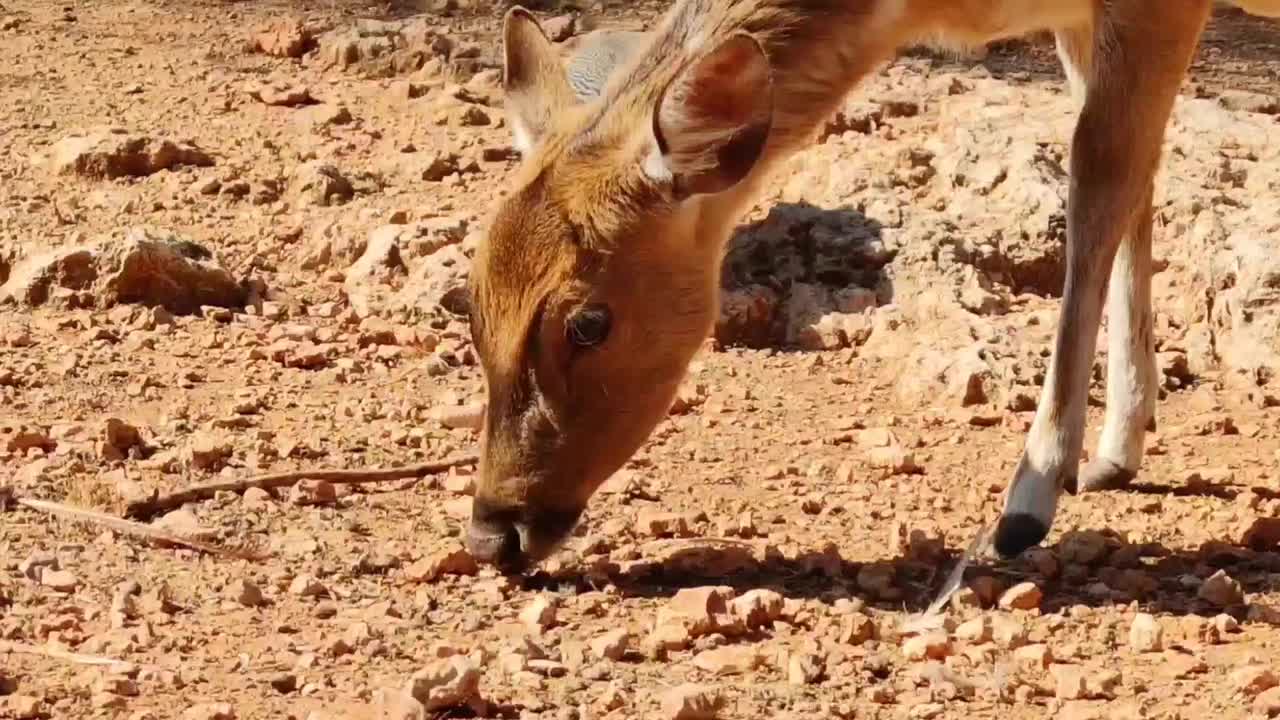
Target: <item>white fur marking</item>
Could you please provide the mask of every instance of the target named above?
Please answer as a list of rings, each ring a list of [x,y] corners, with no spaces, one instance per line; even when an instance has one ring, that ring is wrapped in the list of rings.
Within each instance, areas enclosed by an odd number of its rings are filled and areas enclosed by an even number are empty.
[[[1068,429],[1051,424],[1048,409],[1054,401],[1047,393],[1042,398],[1030,431],[1022,459],[1008,494],[1003,515],[1025,514],[1034,517],[1047,527],[1051,527],[1056,512],[1060,491],[1058,480],[1064,466],[1064,455],[1069,445]],[[1054,375],[1057,371],[1056,364],[1051,361],[1045,384],[1051,393],[1055,385]]]
[[[1109,345],[1106,415],[1097,456],[1131,472],[1137,472],[1141,465],[1147,424],[1154,414],[1157,396],[1158,372],[1150,339],[1150,232],[1140,227],[1144,220],[1139,217],[1118,251],[1111,271],[1108,295]]]
[[[649,178],[658,183],[669,183],[673,177],[667,158],[662,154],[656,145],[645,155],[642,166],[642,170]]]
[[[517,117],[515,113],[508,114],[508,123],[511,127],[513,147],[523,156],[527,156],[534,146],[532,135],[523,122]]]
[[[1030,461],[1021,466],[1022,473],[1015,479],[1004,510],[1003,515],[1007,516],[1019,514],[1031,515],[1047,527],[1052,527],[1058,503],[1059,490],[1053,477],[1056,471],[1051,468],[1047,471],[1036,469]]]
[[[687,39],[685,45],[685,50],[692,55],[695,54],[707,44],[708,34],[707,29],[703,28],[690,35]]]

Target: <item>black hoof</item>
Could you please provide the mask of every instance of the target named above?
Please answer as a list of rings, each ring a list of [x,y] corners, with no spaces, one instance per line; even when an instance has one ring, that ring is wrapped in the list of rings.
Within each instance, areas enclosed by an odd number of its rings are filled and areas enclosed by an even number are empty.
[[[1001,557],[1007,560],[1016,557],[1026,550],[1039,544],[1047,535],[1050,528],[1030,514],[1020,513],[1001,517],[995,533],[994,546]]]

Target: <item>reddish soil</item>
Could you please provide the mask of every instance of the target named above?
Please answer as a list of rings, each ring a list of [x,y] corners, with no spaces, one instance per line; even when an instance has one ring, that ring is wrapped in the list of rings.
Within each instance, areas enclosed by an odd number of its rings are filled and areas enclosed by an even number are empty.
[[[1131,490],[1066,498],[1046,546],[1013,563],[976,562],[942,620],[925,631],[903,624],[929,604],[975,532],[994,519],[1030,422],[1056,318],[1071,106],[1045,42],[1005,43],[978,60],[911,50],[856,92],[821,144],[793,160],[745,225],[725,266],[725,315],[670,419],[594,500],[570,544],[535,573],[512,579],[473,566],[460,541],[469,509],[470,467],[418,481],[221,495],[152,521],[217,542],[272,551],[260,562],[159,545],[18,507],[0,515],[0,718],[313,719],[448,717],[574,718],[1248,718],[1280,714],[1280,526],[1280,334],[1280,26],[1231,12],[1215,17],[1171,126],[1158,203],[1157,325],[1165,386],[1144,472]],[[500,119],[498,11],[445,13],[347,3],[3,0],[0,24],[0,482],[19,494],[120,514],[129,500],[210,479],[300,468],[397,466],[469,451],[483,388],[464,317],[466,264],[516,158]],[[595,11],[601,27],[645,27],[664,7],[654,3]],[[1101,423],[1105,353],[1099,352],[1090,438]],[[66,652],[118,661],[100,667],[68,659]]]

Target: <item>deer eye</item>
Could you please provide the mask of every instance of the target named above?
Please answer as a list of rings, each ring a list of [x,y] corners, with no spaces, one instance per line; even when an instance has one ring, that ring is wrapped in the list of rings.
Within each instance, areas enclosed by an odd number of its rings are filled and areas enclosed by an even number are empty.
[[[611,315],[607,307],[600,305],[586,307],[577,311],[566,320],[566,335],[570,344],[576,347],[587,348],[601,345],[607,338],[611,328]]]

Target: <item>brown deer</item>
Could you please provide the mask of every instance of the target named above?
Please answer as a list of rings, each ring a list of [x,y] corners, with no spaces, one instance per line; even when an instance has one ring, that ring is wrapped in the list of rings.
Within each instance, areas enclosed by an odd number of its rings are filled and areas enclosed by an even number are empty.
[[[488,404],[483,430],[481,468],[467,540],[476,558],[515,572],[546,557],[572,529],[596,488],[629,459],[665,415],[688,365],[716,318],[720,261],[731,231],[780,160],[805,148],[857,81],[909,43],[926,41],[964,47],[1051,29],[1080,111],[1070,157],[1066,275],[1055,347],[1021,461],[1006,493],[994,547],[1007,558],[1043,541],[1051,526],[1060,493],[1124,487],[1140,468],[1145,432],[1154,421],[1157,381],[1150,302],[1153,180],[1174,99],[1210,12],[1211,0],[680,0],[644,42],[611,57],[622,62],[600,87],[586,91],[572,83],[558,55],[530,13],[517,7],[506,14],[504,87],[514,142],[523,156],[510,193],[498,203],[489,234],[478,248],[471,277],[473,337],[487,380]],[[1111,321],[1106,416],[1096,458],[1079,470],[1090,372],[1105,299]],[[1232,0],[1254,15],[1280,16],[1280,0]]]

